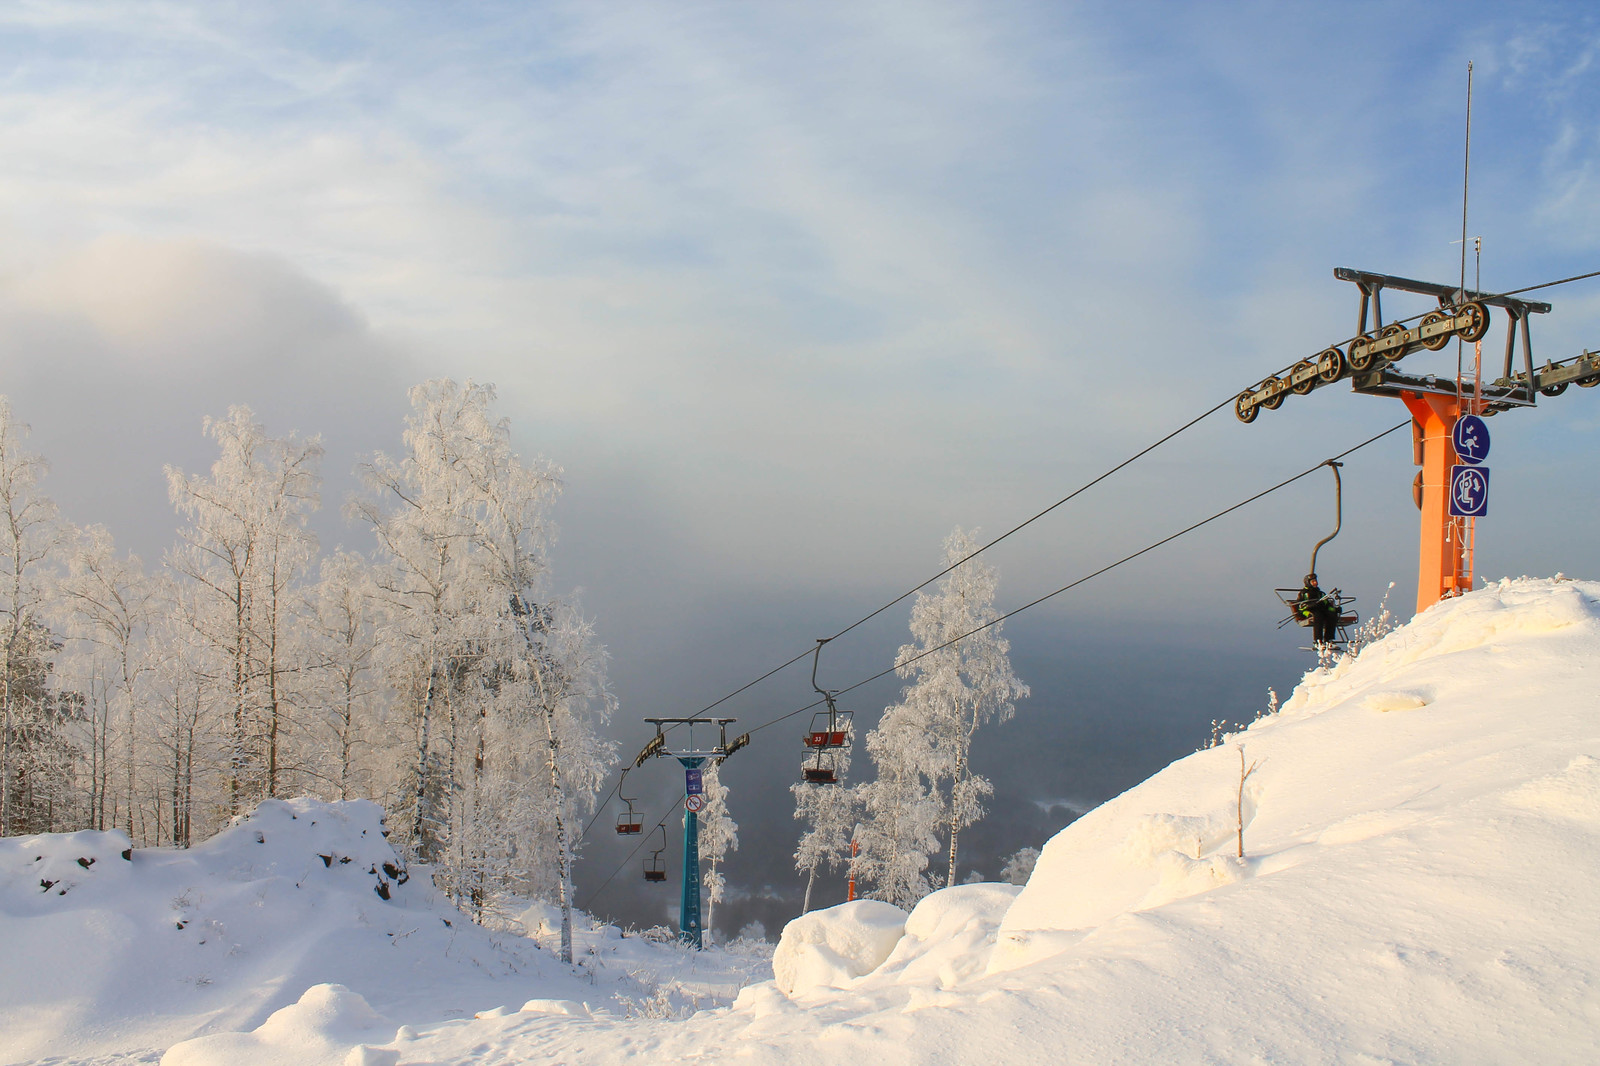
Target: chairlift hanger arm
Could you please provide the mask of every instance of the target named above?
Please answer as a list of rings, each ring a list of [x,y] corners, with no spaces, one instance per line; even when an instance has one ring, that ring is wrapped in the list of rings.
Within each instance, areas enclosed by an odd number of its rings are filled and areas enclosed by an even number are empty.
[[[1315,574],[1316,570],[1318,554],[1321,547],[1337,537],[1342,527],[1342,479],[1339,471],[1343,464],[1335,460],[1329,459],[1324,464],[1332,470],[1335,481],[1336,523],[1332,532],[1317,543],[1314,547],[1311,558],[1308,574]]]
[[[652,756],[666,756],[680,758],[724,758],[731,753],[726,735],[726,726],[739,720],[731,717],[703,717],[669,718],[646,717],[644,721],[656,726],[657,734],[641,753],[636,762],[636,767]],[[664,727],[688,726],[689,741],[687,749],[674,751],[666,748]],[[719,732],[719,742],[711,748],[698,748],[694,745],[693,730],[694,725],[715,725]]]

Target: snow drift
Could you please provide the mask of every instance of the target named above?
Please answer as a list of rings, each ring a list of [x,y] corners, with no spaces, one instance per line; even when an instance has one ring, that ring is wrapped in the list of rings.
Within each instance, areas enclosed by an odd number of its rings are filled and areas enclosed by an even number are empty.
[[[121,832],[82,832],[0,840],[0,984],[0,1061],[144,1048],[158,1050],[195,1033],[253,1028],[316,984],[346,985],[379,997],[378,1009],[430,1020],[469,1015],[505,983],[538,979],[541,966],[557,972],[528,941],[506,944],[469,922],[422,877],[412,879],[385,839],[381,807],[365,801],[332,804],[303,800],[265,802],[216,837],[189,850],[131,848]],[[395,1035],[392,1027],[366,1038],[385,1044]],[[518,988],[524,997],[550,984]]]
[[[756,1063],[1172,1062],[1590,1062],[1600,1035],[1600,745],[1595,679],[1600,676],[1600,584],[1520,579],[1438,605],[1348,663],[1309,674],[1281,711],[1220,746],[1191,755],[1074,823],[1048,843],[1031,882],[1014,899],[1002,886],[964,886],[928,897],[907,920],[906,933],[877,969],[856,978],[812,985],[792,999],[772,983],[746,989],[734,1006],[669,1026],[558,1020],[512,1026],[493,1018],[433,1031],[397,1046],[402,1063],[467,1062],[484,1053],[591,1061],[741,1060]],[[1258,767],[1239,796],[1239,748]],[[1246,856],[1235,855],[1241,805]]]
[[[361,907],[375,934],[415,929],[388,957],[422,969],[456,964],[465,940],[441,941],[419,907],[405,922],[389,922],[417,888],[418,876],[380,901],[366,851],[345,865],[288,860],[272,878],[253,867],[236,886],[213,867],[193,917],[221,922],[243,958],[221,952],[201,972],[197,945],[175,949],[171,893],[201,879],[172,875],[163,905],[115,906],[116,887],[143,876],[106,834],[90,866],[75,862],[90,838],[50,838],[57,850],[38,860],[21,840],[0,850],[3,931],[30,969],[5,971],[0,1032],[45,1032],[44,1016],[77,1010],[84,1025],[98,1021],[89,1004],[169,1003],[178,995],[208,1003],[210,1030],[253,1030],[246,1037],[173,1049],[171,1062],[271,1061],[291,1033],[314,1062],[474,1063],[487,1061],[836,1063],[1099,1062],[1590,1062],[1600,1037],[1600,730],[1600,583],[1517,579],[1438,605],[1348,663],[1310,673],[1281,710],[1220,746],[1193,754],[1074,823],[1047,844],[1028,886],[965,885],[929,896],[909,915],[823,912],[790,929],[789,961],[822,944],[843,963],[817,979],[747,987],[734,1004],[677,1021],[589,1009],[564,972],[539,978],[542,998],[512,1012],[491,985],[417,984],[477,1014],[404,1025],[385,1043],[382,1026],[427,1013],[414,1002],[355,1000],[317,984],[363,987],[326,963],[231,974],[228,996],[206,1002],[207,988],[182,975],[223,974],[274,948],[233,931],[254,921],[286,938],[300,921],[325,930],[292,887],[299,876],[346,879],[323,907]],[[216,850],[243,863],[260,850],[247,823]],[[48,899],[38,883],[59,874],[76,883]],[[1240,750],[1257,768],[1240,790]],[[684,974],[702,960],[684,951],[673,964]],[[152,855],[152,871],[190,857]],[[1242,820],[1245,857],[1235,855]]]
[[[785,927],[773,958],[774,980],[784,993],[794,995],[816,988],[841,987],[882,964],[901,938],[906,926],[907,913],[889,904],[871,900],[858,900],[798,917]]]

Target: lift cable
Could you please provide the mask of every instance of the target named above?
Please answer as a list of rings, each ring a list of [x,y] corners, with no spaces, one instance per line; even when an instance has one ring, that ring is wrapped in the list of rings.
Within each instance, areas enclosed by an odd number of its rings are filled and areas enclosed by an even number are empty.
[[[1261,491],[1051,592],[1013,609],[980,626],[924,651],[896,666],[888,668],[838,691],[835,695],[843,695],[895,672],[900,668],[946,648],[1137,558],[1319,471],[1328,462],[1324,460]],[[653,831],[662,827],[683,802],[682,796],[649,833],[643,834],[640,842],[587,900],[585,906],[591,905],[635,856]],[[1336,462],[1412,424],[1409,418],[1332,457]],[[780,723],[821,705],[825,701],[819,700],[750,729],[751,734]]]
[[[1539,284],[1498,294],[1500,296],[1513,296],[1546,288],[1553,287],[1591,278],[1600,277],[1600,270],[1599,270],[1558,280]]]
[[[1049,514],[1074,498],[1120,471],[1222,409],[1231,405],[1236,397],[1230,396],[1079,487],[1049,506],[1038,512],[917,585],[835,633],[829,640],[837,639],[904,600],[978,555]],[[697,714],[704,714],[770,678],[812,654],[815,648],[807,648],[785,662],[774,667],[752,680],[702,708]],[[1563,285],[1600,276],[1600,270],[1591,272],[1490,295],[1513,296],[1541,289]],[[614,786],[578,839],[578,843],[585,839],[604,807],[616,790]],[[1427,311],[1394,321],[1389,324],[1404,324],[1421,318]],[[1290,363],[1277,373],[1288,373],[1298,363]],[[808,705],[793,714],[820,706],[820,701]],[[1347,344],[1355,337],[1350,337],[1339,344]],[[783,718],[793,717],[792,713]]]
[[[970,630],[922,652],[903,662],[838,691],[836,695],[843,695],[897,671],[902,668],[1072,589],[1229,514],[1314,473],[1327,464],[1321,461],[1307,469],[1111,563],[1062,587],[1037,598]],[[1339,460],[1387,436],[1411,425],[1409,418],[1331,458]],[[819,706],[822,701],[817,701],[748,730],[752,734]]]
[[[586,825],[583,831],[574,843],[580,843],[585,839],[595,823],[605,811],[607,805],[613,796],[617,794],[624,776],[619,776],[616,782],[604,798],[596,806],[595,813]],[[627,769],[621,772],[625,776]]]
[[[901,602],[990,548],[1049,514],[1074,498],[1120,471],[1215,413],[1233,403],[1235,397],[1230,396],[1105,471],[1066,495],[895,598],[848,625],[827,639],[831,641],[840,637]],[[807,648],[792,658],[702,708],[697,714],[704,714],[812,654],[815,648]],[[1473,294],[1481,299],[1484,295],[1511,296],[1600,276],[1600,270],[1496,294]],[[1422,318],[1427,311],[1394,321],[1389,324],[1404,324]],[[1287,373],[1297,366],[1297,362],[1286,365],[1278,374]],[[1353,336],[1339,343],[1343,345],[1355,340]]]
[[[650,841],[654,832],[665,827],[666,821],[683,805],[684,797],[680,796],[678,800],[652,829],[641,835],[641,839],[605,881],[593,892],[579,909],[586,909],[598,898],[614,879],[633,859],[646,842]]]

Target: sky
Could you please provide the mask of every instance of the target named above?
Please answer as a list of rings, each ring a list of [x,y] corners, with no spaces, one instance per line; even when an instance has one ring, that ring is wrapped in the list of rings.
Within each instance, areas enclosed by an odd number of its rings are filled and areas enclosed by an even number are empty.
[[[998,534],[1214,404],[1353,332],[1356,298],[1337,265],[1449,281],[1459,267],[1466,62],[1475,62],[1469,235],[1483,237],[1483,288],[1515,288],[1600,268],[1600,18],[1588,4],[694,4],[21,3],[0,7],[0,382],[55,469],[47,487],[73,521],[106,523],[121,543],[153,561],[174,536],[162,468],[210,463],[200,421],[245,402],[276,432],[321,433],[327,448],[322,546],[368,547],[340,513],[362,455],[398,449],[407,386],[434,375],[495,383],[518,447],[564,468],[556,579],[581,594],[612,654],[621,747],[643,743],[639,717],[693,712],[930,576],[952,526]],[[1211,718],[1249,716],[1307,665],[1270,589],[1299,580],[1311,545],[1331,527],[1331,483],[1319,475],[1009,622],[1015,660],[1035,695],[978,747],[997,784],[994,816],[973,835],[975,862],[992,876],[999,858],[1204,741]],[[1401,405],[1333,387],[1240,426],[1225,410],[995,549],[1003,608],[1032,599],[1398,423]],[[1494,421],[1492,517],[1479,524],[1479,574],[1600,574],[1591,456],[1600,437],[1600,393],[1571,389],[1563,398]],[[1320,568],[1370,609],[1394,581],[1393,605],[1409,615],[1417,539],[1408,442],[1398,433],[1348,460],[1343,531]],[[779,727],[726,774],[747,805],[735,884],[781,897],[794,830],[773,780],[793,772],[800,746]],[[1600,347],[1600,282],[1548,290],[1555,311],[1534,323],[1539,360]],[[822,677],[836,688],[883,669],[906,634],[901,606],[829,648]],[[796,668],[723,707],[753,724],[808,702],[809,680]],[[625,853],[600,839],[579,879],[579,900]],[[661,908],[630,881],[609,904],[640,920]],[[856,694],[867,719],[895,697],[888,680]],[[663,768],[644,793],[660,807],[675,787]],[[1214,683],[1175,689],[1179,666]]]

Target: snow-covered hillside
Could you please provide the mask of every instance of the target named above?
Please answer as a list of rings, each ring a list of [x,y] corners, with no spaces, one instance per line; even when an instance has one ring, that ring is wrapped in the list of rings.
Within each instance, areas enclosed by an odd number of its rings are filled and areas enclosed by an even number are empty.
[[[1600,583],[1515,580],[1439,605],[1346,664],[1311,674],[1279,712],[1222,746],[1193,754],[1071,825],[1047,844],[1029,886],[970,885],[934,894],[903,920],[877,905],[855,905],[797,922],[778,952],[780,980],[747,987],[732,1006],[654,1021],[595,1002],[546,960],[527,1005],[489,985],[428,979],[409,1004],[318,985],[338,979],[336,968],[262,966],[282,976],[248,1002],[207,1006],[217,1027],[256,1031],[173,1048],[168,1066],[274,1062],[632,1062],[871,1063],[1063,1062],[1589,1062],[1600,1043]],[[7,970],[5,1026],[144,996],[153,1008],[174,1000],[180,959],[199,974],[202,946],[157,956],[161,979],[140,980],[149,922],[115,905],[116,886],[138,872],[113,853],[80,873],[66,898],[90,890],[90,878],[108,872],[95,906],[53,924],[33,874],[20,875],[12,852],[3,853],[8,940],[29,966]],[[296,871],[239,889],[230,914],[317,916],[296,904]],[[461,961],[463,940],[391,949],[403,964],[471,969]],[[314,862],[311,879],[350,878],[378,906],[365,853],[343,869]],[[461,1016],[411,1022],[429,995],[446,995]],[[220,949],[205,973],[221,973],[273,948],[259,944],[238,961]],[[437,914],[415,903],[402,924],[419,929]],[[31,877],[33,911],[15,910],[22,876]],[[249,836],[215,846],[248,863]],[[266,1001],[302,1002],[262,1024]],[[368,917],[382,937],[392,902]],[[1240,750],[1254,768],[1240,795]],[[1242,806],[1245,860],[1235,857]],[[34,1043],[31,1055],[72,1050]]]
[[[765,961],[718,952],[698,959],[677,946],[621,937],[614,927],[579,930],[580,967],[572,971],[522,934],[493,934],[469,921],[431,886],[425,870],[406,872],[384,839],[381,807],[363,800],[337,804],[270,800],[211,840],[190,850],[132,849],[120,831],[0,839],[0,1063],[41,1060],[154,1061],[171,1045],[199,1034],[253,1030],[314,987],[310,998],[345,1044],[389,1042],[400,1022],[420,1027],[538,998],[589,1001],[618,1013],[673,1014],[703,1003],[729,1002]],[[289,1062],[315,1062],[305,1051],[311,1027],[297,1030]],[[349,987],[349,995],[328,995],[328,984]]]

